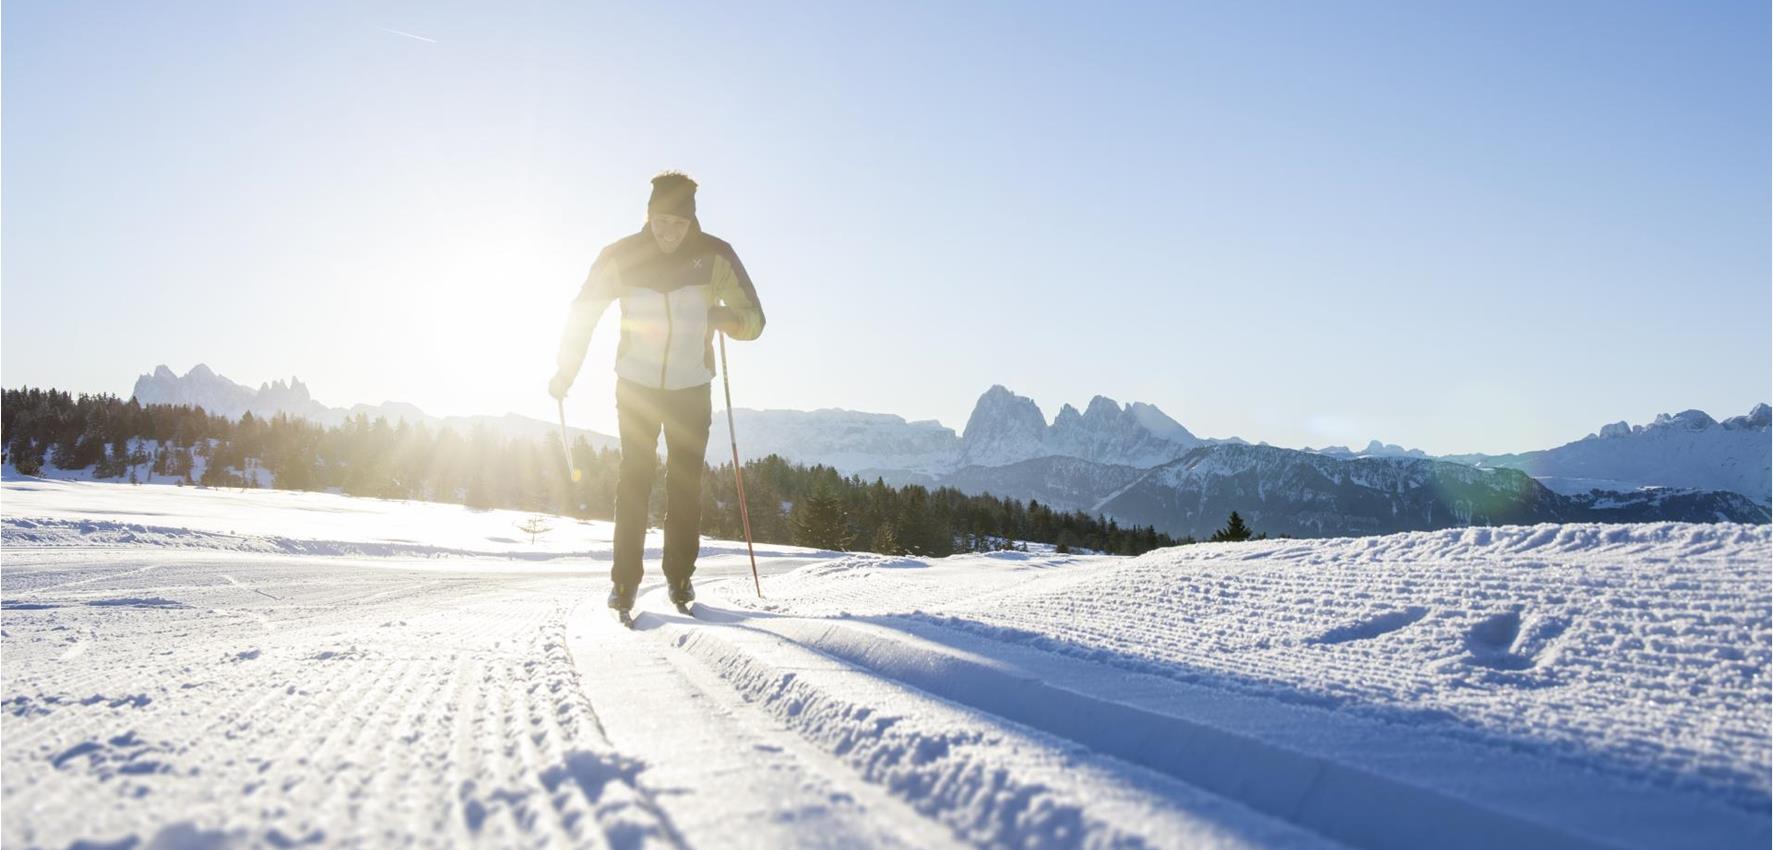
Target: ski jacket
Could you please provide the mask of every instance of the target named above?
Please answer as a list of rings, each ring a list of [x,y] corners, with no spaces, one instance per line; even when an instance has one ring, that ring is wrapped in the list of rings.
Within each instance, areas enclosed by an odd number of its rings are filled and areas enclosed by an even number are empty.
[[[736,340],[753,340],[760,335],[766,320],[752,283],[730,244],[693,226],[675,252],[663,253],[647,227],[602,249],[576,298],[571,303],[558,350],[558,368],[570,383],[581,367],[592,331],[611,302],[621,302],[621,330],[615,369],[619,377],[654,389],[680,389],[709,384],[715,375],[711,314],[720,309],[735,319],[737,326],[730,334]]]

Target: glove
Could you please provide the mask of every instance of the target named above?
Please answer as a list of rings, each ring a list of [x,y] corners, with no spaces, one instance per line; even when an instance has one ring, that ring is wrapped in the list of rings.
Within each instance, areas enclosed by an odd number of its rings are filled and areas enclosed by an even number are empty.
[[[730,336],[738,328],[739,322],[737,315],[727,306],[714,306],[709,309],[707,320],[708,326],[713,330],[725,333]]]
[[[572,378],[568,377],[564,372],[557,372],[550,381],[548,387],[549,394],[558,400],[564,400],[572,382]]]

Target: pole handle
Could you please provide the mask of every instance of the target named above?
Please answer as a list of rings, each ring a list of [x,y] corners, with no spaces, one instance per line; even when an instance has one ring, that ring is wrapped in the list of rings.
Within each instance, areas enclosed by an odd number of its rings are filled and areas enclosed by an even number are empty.
[[[564,399],[557,399],[557,407],[559,415],[559,428],[560,440],[567,469],[570,473],[571,480],[576,483],[581,479],[581,473],[574,465],[570,450],[567,433],[566,419],[564,411]]]

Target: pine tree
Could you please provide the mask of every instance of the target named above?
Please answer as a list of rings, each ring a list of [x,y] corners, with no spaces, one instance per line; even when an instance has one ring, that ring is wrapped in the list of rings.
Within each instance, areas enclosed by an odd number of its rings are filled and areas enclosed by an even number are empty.
[[[142,471],[145,475],[150,459],[145,442],[138,441],[131,450],[128,459],[132,476],[136,474],[135,467],[142,467]]]
[[[20,473],[29,476],[35,476],[40,474],[43,461],[42,453],[43,447],[39,445],[34,445],[29,435],[21,432],[15,435],[9,443],[8,451],[11,462]]]
[[[1254,536],[1252,532],[1238,513],[1234,510],[1229,516],[1226,526],[1215,532],[1209,539],[1213,542],[1233,542],[1250,540]]]
[[[794,506],[792,521],[796,544],[835,551],[846,551],[853,538],[841,500],[826,487],[822,485],[811,494],[805,497]]]
[[[877,553],[888,555],[901,555],[906,554],[906,548],[899,540],[895,528],[891,522],[883,522],[877,527],[871,543],[871,550]]]

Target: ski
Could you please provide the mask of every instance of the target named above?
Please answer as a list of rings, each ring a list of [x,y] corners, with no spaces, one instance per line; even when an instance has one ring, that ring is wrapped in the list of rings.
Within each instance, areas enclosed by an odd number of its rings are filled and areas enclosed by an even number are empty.
[[[694,602],[686,602],[684,603],[675,603],[675,607],[678,612],[687,616],[695,617]]]

